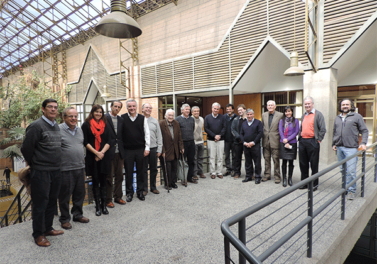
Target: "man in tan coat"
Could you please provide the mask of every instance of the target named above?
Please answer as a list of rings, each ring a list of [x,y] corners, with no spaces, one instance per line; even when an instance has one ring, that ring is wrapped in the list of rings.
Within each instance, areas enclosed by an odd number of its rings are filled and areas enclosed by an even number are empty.
[[[276,102],[271,100],[267,102],[267,106],[268,112],[262,113],[263,135],[263,154],[265,161],[265,172],[262,181],[266,181],[271,179],[271,156],[274,163],[274,173],[275,183],[279,184],[281,180],[280,177],[279,152],[279,144],[280,140],[279,129],[279,122],[283,117],[283,113],[275,111],[276,107]]]
[[[172,188],[179,188],[176,184],[177,180],[177,169],[178,161],[180,153],[184,154],[184,145],[182,139],[180,126],[178,121],[174,120],[174,112],[172,109],[168,109],[165,115],[165,119],[160,121],[159,124],[160,125],[163,142],[163,147],[162,154],[160,157],[160,161],[162,165],[165,159],[166,169],[165,174],[167,177],[167,181],[165,177],[165,188],[170,190]],[[165,171],[165,166],[163,164],[163,166]]]

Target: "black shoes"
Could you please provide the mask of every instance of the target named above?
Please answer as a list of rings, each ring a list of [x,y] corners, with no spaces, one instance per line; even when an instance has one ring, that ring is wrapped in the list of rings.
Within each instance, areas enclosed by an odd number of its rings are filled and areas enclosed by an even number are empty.
[[[171,188],[177,189],[179,187],[175,184],[177,183],[173,183],[171,186]]]
[[[255,184],[260,184],[261,182],[261,178],[255,178]]]
[[[170,187],[166,186],[165,187],[166,190],[171,190],[173,188],[169,186]]]
[[[106,205],[103,201],[101,204],[102,210],[102,214],[106,215],[110,213],[108,211]]]
[[[224,176],[228,176],[232,174],[231,171],[226,171],[226,174],[225,172]]]
[[[133,198],[133,195],[130,195],[130,194],[126,196],[127,198],[126,197],[126,202],[131,202]]]
[[[245,177],[245,179],[241,182],[247,183],[245,182],[252,181],[251,177]]]
[[[146,200],[145,199],[145,195],[144,197],[143,193],[141,193],[137,195],[137,198],[142,201]]]

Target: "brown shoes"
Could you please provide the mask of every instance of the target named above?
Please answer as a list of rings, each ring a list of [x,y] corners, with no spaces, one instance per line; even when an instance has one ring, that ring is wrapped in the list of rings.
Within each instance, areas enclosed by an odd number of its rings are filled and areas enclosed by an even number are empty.
[[[217,177],[221,179],[223,179],[223,175],[222,174],[218,174]]]
[[[194,179],[190,180],[187,181],[194,184],[198,184],[198,181]]]
[[[123,205],[127,204],[125,203],[127,202],[122,199],[115,199],[114,202],[119,204]]]
[[[216,177],[215,173],[214,175],[213,173],[211,176],[211,179],[215,179]]]
[[[155,194],[159,194],[159,192],[156,188],[155,190],[150,191]]]
[[[148,193],[148,191],[143,191],[143,195],[146,196]]]
[[[106,205],[107,208],[114,208],[115,207],[113,203],[114,202],[108,202]]]
[[[55,229],[51,230],[47,232],[44,233],[44,236],[56,236],[64,234],[64,231],[60,230],[53,230]]]
[[[34,239],[36,244],[41,247],[47,247],[51,245],[50,243],[45,236],[41,235],[43,236],[40,236]]]
[[[236,174],[234,177],[234,179],[237,179],[241,176],[237,174]]]
[[[200,179],[196,176],[191,177],[195,180],[199,180]]]
[[[62,223],[61,226],[62,228],[68,230],[72,228],[72,225],[68,222],[64,222],[66,223]]]
[[[205,178],[207,177],[203,174],[198,175],[201,177],[199,178]]]
[[[275,178],[275,184],[280,184],[281,180],[280,178]]]
[[[263,177],[262,179],[262,183],[263,182],[270,180],[270,178],[267,178]]]
[[[82,218],[76,218],[78,219],[74,218],[73,220],[74,222],[87,223],[89,222],[89,219],[85,217],[80,217]]]

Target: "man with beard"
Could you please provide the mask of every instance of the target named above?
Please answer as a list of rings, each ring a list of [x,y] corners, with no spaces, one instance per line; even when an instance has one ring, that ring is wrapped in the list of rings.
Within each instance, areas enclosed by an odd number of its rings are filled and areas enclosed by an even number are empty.
[[[361,115],[355,112],[355,107],[353,103],[350,99],[342,99],[339,104],[339,111],[342,113],[336,117],[334,122],[333,137],[333,150],[337,152],[338,162],[358,152],[358,148],[365,150],[368,139],[368,130]],[[357,156],[355,156],[343,165],[346,170],[346,183],[347,185],[356,178]],[[347,196],[349,200],[355,199],[356,183],[348,188]],[[359,147],[359,134],[361,134],[361,142]]]

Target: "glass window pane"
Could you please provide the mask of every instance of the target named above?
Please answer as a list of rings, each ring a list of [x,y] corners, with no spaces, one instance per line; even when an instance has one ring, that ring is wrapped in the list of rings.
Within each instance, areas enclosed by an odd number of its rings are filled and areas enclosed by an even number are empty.
[[[286,104],[284,105],[288,104],[287,92],[279,92],[275,93],[275,101],[277,105]]]
[[[274,93],[266,93],[264,94],[263,95],[263,105],[266,105],[269,100],[274,100]]]

